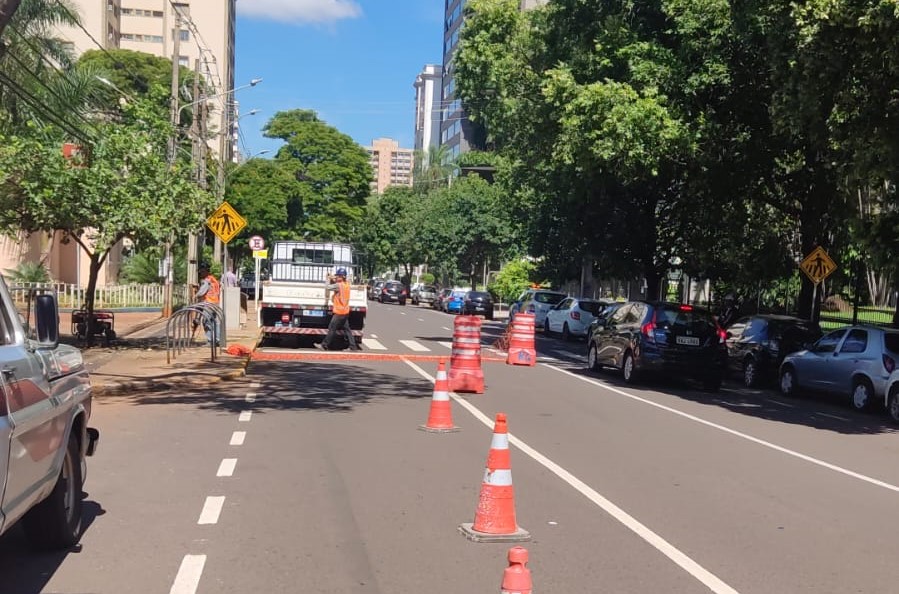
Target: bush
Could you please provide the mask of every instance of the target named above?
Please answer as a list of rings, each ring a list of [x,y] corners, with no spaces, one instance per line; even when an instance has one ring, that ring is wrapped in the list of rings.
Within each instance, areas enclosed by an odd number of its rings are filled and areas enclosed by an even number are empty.
[[[17,283],[47,283],[51,281],[49,273],[45,266],[41,263],[21,262],[13,269],[7,269],[5,272],[10,281]]]
[[[508,303],[515,299],[526,289],[530,286],[531,282],[530,276],[534,273],[535,267],[533,263],[524,260],[509,263],[503,267],[495,278],[494,282],[488,286],[488,290],[500,302]]]

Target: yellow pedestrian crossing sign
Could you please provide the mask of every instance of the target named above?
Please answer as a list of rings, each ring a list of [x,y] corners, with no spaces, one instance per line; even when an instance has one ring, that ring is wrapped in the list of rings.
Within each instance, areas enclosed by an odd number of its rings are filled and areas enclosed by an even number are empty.
[[[227,202],[223,202],[215,212],[207,219],[206,224],[223,243],[227,244],[247,225],[247,221]]]
[[[808,254],[800,264],[800,268],[809,278],[815,285],[819,284],[836,270],[837,266],[824,249],[820,247],[816,247],[812,252]]]

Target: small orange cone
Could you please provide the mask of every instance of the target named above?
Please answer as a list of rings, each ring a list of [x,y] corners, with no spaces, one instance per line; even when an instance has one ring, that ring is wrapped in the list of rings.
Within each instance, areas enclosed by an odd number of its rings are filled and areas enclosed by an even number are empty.
[[[428,419],[426,424],[419,427],[419,429],[427,432],[444,433],[460,431],[458,427],[453,424],[452,416],[451,403],[449,397],[448,381],[447,377],[445,361],[440,360],[436,377],[429,415]]]
[[[530,569],[527,567],[528,559],[528,550],[522,547],[517,546],[511,548],[508,552],[508,556],[509,566],[505,569],[501,589],[501,594],[532,594],[532,582]]]
[[[518,542],[530,540],[530,534],[518,526],[516,522],[507,422],[506,415],[502,413],[497,413],[491,446],[488,456],[484,478],[482,484],[474,524],[464,523],[458,528],[466,537],[475,542]]]

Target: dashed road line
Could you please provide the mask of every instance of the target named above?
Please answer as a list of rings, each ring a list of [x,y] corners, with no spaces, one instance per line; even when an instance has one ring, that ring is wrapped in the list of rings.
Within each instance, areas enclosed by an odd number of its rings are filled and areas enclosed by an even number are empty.
[[[257,393],[254,392],[246,393],[245,400],[248,403],[253,403],[256,401]]]
[[[254,382],[250,384],[250,388],[253,389],[257,389],[261,387],[261,383],[257,382]]]
[[[212,525],[217,524],[224,504],[225,498],[224,496],[208,496],[206,500],[197,523],[200,525]]]
[[[422,318],[418,318],[418,321],[422,322],[426,321]]]
[[[170,590],[170,594],[193,594],[197,591],[206,561],[206,555],[186,555],[183,559],[173,584]]]
[[[236,468],[237,458],[227,458],[222,460],[218,469],[217,473],[217,477],[232,477]]]
[[[246,436],[246,431],[235,431],[232,435],[229,445],[234,446],[240,446],[244,445],[245,440]]]
[[[411,350],[417,352],[427,352],[431,350],[429,348],[416,341],[412,340],[400,340],[399,342]]]
[[[363,338],[362,342],[364,347],[370,350],[389,350],[382,343],[375,339],[369,338]]]
[[[787,403],[772,399],[769,398],[768,401],[774,404],[785,407],[790,408],[798,408],[796,405]]]
[[[450,349],[453,347],[453,343],[450,341],[438,341],[438,344]]]
[[[737,591],[656,533],[572,474],[518,438],[509,433],[509,442],[565,482],[660,552],[716,594],[739,594]],[[490,429],[494,428],[493,420],[472,404],[453,392],[449,396]],[[405,362],[428,381],[434,381],[433,377],[411,361]]]
[[[447,331],[451,331],[452,330],[448,327],[442,327],[443,330]]]
[[[369,336],[374,339],[378,339],[378,335],[374,334],[370,334]]]
[[[252,416],[252,411],[244,411],[240,413],[239,418],[238,417],[239,422],[248,422],[251,420]]]
[[[848,418],[842,417],[840,416],[827,413],[820,412],[815,414],[817,414],[817,415],[845,422],[849,422],[851,420]]]

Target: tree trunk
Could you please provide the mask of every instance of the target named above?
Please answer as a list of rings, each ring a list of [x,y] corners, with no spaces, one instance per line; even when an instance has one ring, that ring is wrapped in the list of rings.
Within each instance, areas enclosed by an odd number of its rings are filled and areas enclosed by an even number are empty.
[[[661,291],[663,274],[657,270],[653,269],[645,272],[645,277],[647,285],[646,295],[646,299],[651,301],[660,299],[662,298]]]
[[[93,346],[94,342],[94,318],[95,292],[98,280],[99,273],[105,259],[106,252],[101,254],[96,252],[90,253],[90,259],[88,283],[86,290],[84,307],[86,318],[85,322],[86,326],[86,334],[85,338],[87,346]]]
[[[0,35],[1,37],[5,28],[19,7],[21,0],[0,0]],[[3,51],[3,46],[0,42],[0,55]]]

